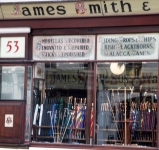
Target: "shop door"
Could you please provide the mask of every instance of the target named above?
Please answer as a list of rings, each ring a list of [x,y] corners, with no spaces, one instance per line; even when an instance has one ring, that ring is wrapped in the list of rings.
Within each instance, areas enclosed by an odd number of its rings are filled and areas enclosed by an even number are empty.
[[[23,66],[0,66],[0,114],[0,143],[4,143],[17,144],[24,143],[25,119],[25,109],[24,90],[24,81],[25,67]]]

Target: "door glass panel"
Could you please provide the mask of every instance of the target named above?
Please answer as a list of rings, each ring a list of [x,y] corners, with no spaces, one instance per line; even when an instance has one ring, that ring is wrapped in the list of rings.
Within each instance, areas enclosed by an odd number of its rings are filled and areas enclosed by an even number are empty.
[[[97,118],[96,133],[96,142],[98,145],[113,144],[118,145],[122,145],[147,146],[154,147],[156,146],[156,142],[157,108],[157,88],[158,66],[158,62],[119,62],[117,63],[109,62],[105,63],[97,63],[97,107],[96,114]]]
[[[0,99],[3,100],[23,100],[24,98],[24,76],[25,68],[21,66],[1,66],[0,69],[0,74],[1,72],[0,77],[1,82],[0,91]]]

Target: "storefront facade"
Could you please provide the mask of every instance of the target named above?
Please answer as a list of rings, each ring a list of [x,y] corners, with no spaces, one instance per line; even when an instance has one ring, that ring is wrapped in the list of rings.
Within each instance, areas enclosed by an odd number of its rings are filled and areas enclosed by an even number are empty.
[[[154,0],[150,2],[148,1],[133,2],[135,1],[113,1],[53,2],[33,2],[1,3],[0,44],[1,87],[0,116],[0,142],[2,146],[10,145],[12,147],[23,147],[32,149],[37,148],[45,148],[104,149],[108,149],[112,150],[121,149],[159,149],[158,130],[157,121],[159,116],[157,110],[158,106],[157,99],[159,95],[158,89],[159,35],[159,19],[157,1]]]

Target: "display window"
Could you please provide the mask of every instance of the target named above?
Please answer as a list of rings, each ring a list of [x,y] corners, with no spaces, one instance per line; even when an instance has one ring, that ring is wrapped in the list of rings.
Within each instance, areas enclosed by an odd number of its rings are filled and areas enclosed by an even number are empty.
[[[87,108],[88,104],[94,101],[89,97],[93,96],[93,78],[94,80],[93,73],[93,63],[86,63],[81,62],[77,63],[73,62],[57,63],[50,62],[46,63],[38,63],[34,64],[33,97],[32,106],[33,104],[32,111],[32,124],[31,139],[33,143],[33,141],[40,142],[63,143],[73,143],[84,144],[88,143],[89,137],[87,133],[89,127],[88,118],[90,114]]]
[[[157,93],[158,85],[157,87],[158,69],[158,62],[101,62],[97,64],[97,85],[96,114],[96,145],[104,145],[108,144],[121,145],[141,146],[156,147],[156,137],[157,115]]]
[[[117,145],[145,147],[157,147],[157,104],[158,74],[158,34],[154,33],[152,34],[148,33],[140,34],[104,35],[79,36],[34,36],[33,41],[33,58],[35,62],[33,66],[32,115],[32,127],[30,133],[32,142],[47,143],[59,143],[82,144],[87,144],[99,146],[112,145]],[[77,50],[77,54],[81,51],[86,54],[74,57],[71,52],[75,49],[70,49],[70,47],[76,47],[83,44],[87,44],[88,49]],[[45,50],[54,45],[50,41],[56,41],[60,49],[55,49],[56,55],[51,55],[51,50]],[[76,39],[76,45],[71,39]],[[64,55],[67,52],[72,57]],[[64,50],[67,46],[67,51]],[[54,39],[59,39],[58,41]]]

